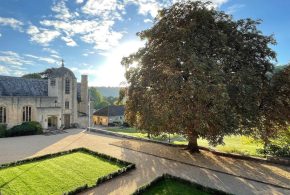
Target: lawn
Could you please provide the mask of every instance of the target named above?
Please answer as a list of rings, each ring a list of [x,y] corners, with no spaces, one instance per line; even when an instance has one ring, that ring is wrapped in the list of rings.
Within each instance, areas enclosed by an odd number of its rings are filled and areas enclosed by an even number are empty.
[[[199,146],[202,146],[214,149],[218,151],[230,153],[235,153],[245,155],[256,156],[261,157],[264,155],[257,153],[256,149],[262,149],[262,144],[255,142],[250,138],[245,136],[226,136],[224,139],[224,145],[219,145],[215,147],[209,145],[207,140],[202,139],[198,139],[198,142]],[[131,128],[108,128],[107,130],[122,134],[129,135],[142,138],[147,138],[147,134],[141,133],[136,130],[137,129]],[[183,136],[175,134],[174,135],[170,134],[171,143],[176,144],[181,144],[185,145],[188,143],[186,139]],[[155,136],[157,137],[152,137],[153,140],[164,141],[168,142],[168,136]]]
[[[98,157],[82,152],[75,152],[56,157],[24,164],[0,169],[0,194],[30,194],[28,195],[37,194],[37,195],[44,194],[62,194],[65,192],[71,191],[86,184],[89,186],[94,186],[97,179],[119,170],[125,166],[118,163],[112,162],[100,157]]]
[[[214,189],[206,187],[200,185],[180,178],[165,174],[165,175],[162,176],[157,178],[147,185],[144,186],[137,190],[134,194],[135,195],[187,195],[213,195],[211,194],[220,195],[225,195],[228,193]]]
[[[205,192],[202,191],[197,189],[193,186],[177,181],[173,179],[166,178],[162,180],[148,188],[145,192],[141,193],[143,195],[182,195],[209,195],[209,193]]]

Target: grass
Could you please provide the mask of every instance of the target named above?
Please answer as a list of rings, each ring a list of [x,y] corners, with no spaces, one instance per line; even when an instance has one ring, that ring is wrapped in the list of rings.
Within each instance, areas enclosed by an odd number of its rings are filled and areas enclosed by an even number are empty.
[[[145,186],[143,186],[133,193],[133,195],[168,195],[166,194],[175,195],[213,195],[211,194],[220,195],[231,195],[229,194],[219,190],[207,187],[205,187],[201,185],[181,178],[166,174],[165,174],[160,177],[158,177]]]
[[[166,178],[153,185],[146,190],[146,191],[140,194],[145,195],[168,195],[166,194],[175,195],[209,195],[209,193],[197,189],[193,186],[180,182],[170,178]]]
[[[248,137],[244,136],[226,136],[224,139],[224,145],[219,145],[215,147],[209,145],[207,140],[202,139],[198,139],[198,142],[199,146],[202,146],[214,149],[218,151],[230,153],[235,153],[243,155],[262,157],[264,155],[257,153],[257,149],[262,149],[262,144],[256,142],[252,139]],[[142,133],[138,132],[135,128],[108,128],[107,130],[122,134],[133,136],[141,138],[147,138],[147,134]],[[170,134],[170,138],[173,144],[181,145],[185,145],[189,142],[183,136],[175,134]],[[164,141],[168,141],[168,136],[155,136],[157,137],[152,137],[153,140]]]
[[[39,161],[32,162],[0,169],[0,194],[28,194],[30,195],[35,194],[39,195],[44,194],[62,194],[65,192],[71,191],[86,184],[90,187],[95,185],[97,179],[119,170],[125,166],[115,162],[111,162],[102,158],[81,152],[75,152],[73,153],[67,154]]]

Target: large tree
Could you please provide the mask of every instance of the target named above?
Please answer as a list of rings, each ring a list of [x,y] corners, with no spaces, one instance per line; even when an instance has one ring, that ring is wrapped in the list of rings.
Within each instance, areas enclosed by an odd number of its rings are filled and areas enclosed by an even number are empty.
[[[135,53],[123,59],[122,63],[126,68],[126,77],[129,84],[126,103],[126,115],[127,121],[139,128],[148,130],[153,133],[167,132],[184,134],[189,140],[188,148],[192,151],[198,151],[197,138],[206,138],[213,145],[222,143],[225,135],[241,133],[240,128],[251,128],[259,111],[264,88],[268,86],[267,74],[274,72],[271,60],[275,59],[275,54],[267,45],[276,43],[272,36],[265,36],[255,27],[261,22],[245,19],[236,21],[223,12],[211,9],[208,3],[191,2],[177,3],[170,7],[160,11],[153,27],[138,34],[141,39],[146,41],[145,46]],[[137,63],[137,67],[130,66]]]
[[[259,112],[256,116],[255,125],[250,129],[249,133],[255,138],[262,141],[264,145],[264,152],[266,152],[267,148],[270,144],[272,140],[277,138],[280,136],[289,136],[290,114],[290,65],[284,65],[286,66],[275,68],[279,70],[275,70],[273,76],[272,74],[268,75],[269,82],[267,88],[265,88],[264,94],[261,102],[259,106]],[[290,145],[290,143],[288,143],[288,148]]]

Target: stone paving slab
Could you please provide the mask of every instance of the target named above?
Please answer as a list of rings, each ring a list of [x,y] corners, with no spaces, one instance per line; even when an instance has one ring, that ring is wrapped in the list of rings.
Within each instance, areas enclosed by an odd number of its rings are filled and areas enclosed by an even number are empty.
[[[110,136],[87,132],[80,129],[67,130],[68,133],[48,136],[41,135],[9,138],[0,138],[0,164],[22,159],[71,149],[81,147],[85,147],[91,150],[113,156],[117,158],[131,162],[136,164],[136,170],[130,171],[129,173],[113,179],[97,187],[82,193],[82,194],[99,195],[113,194],[116,195],[125,195],[133,193],[136,189],[144,185],[159,176],[165,173],[184,178],[200,184],[206,186],[218,189],[235,194],[245,195],[258,194],[265,195],[272,194],[279,195],[290,194],[290,190],[285,189],[229,175],[204,169],[190,165],[169,160],[129,149],[113,146],[112,144],[122,141],[129,140]],[[152,148],[157,146],[152,145]]]
[[[112,143],[112,145],[141,152],[152,155],[167,159],[185,163],[197,166],[202,167],[219,172],[227,173],[231,175],[236,176],[243,178],[247,178],[283,187],[290,189],[290,167],[279,165],[274,164],[257,162],[245,160],[231,158],[229,157],[219,156],[207,151],[201,150],[200,153],[191,154],[186,150],[181,148],[166,146],[158,144],[137,141],[131,140],[126,140]]]

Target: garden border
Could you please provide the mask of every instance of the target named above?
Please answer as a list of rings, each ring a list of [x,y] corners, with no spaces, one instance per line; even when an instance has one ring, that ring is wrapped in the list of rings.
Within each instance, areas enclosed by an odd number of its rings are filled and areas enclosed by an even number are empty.
[[[224,192],[224,191],[208,187],[202,185],[188,180],[184,179],[183,178],[174,176],[166,173],[167,174],[163,174],[163,175],[156,178],[150,182],[139,188],[131,195],[140,195],[147,190],[153,185],[164,179],[173,179],[185,184],[190,185],[196,188],[196,189],[204,191],[212,194],[221,195],[233,195],[230,193]]]
[[[78,152],[82,152],[96,157],[102,158],[110,162],[118,163],[126,166],[116,171],[104,176],[97,179],[95,184],[91,186],[89,186],[86,184],[77,188],[74,189],[68,192],[63,192],[64,195],[71,195],[76,194],[85,190],[93,188],[105,182],[122,174],[136,168],[136,165],[132,163],[122,160],[116,158],[105,154],[93,151],[83,147],[79,148],[77,148],[65,151],[54,153],[48,154],[41,156],[26,159],[8,163],[2,164],[0,166],[0,170],[24,164],[29,163],[45,160],[52,158],[58,157],[64,155],[70,154]]]
[[[200,149],[203,150],[211,152],[216,155],[228,157],[238,159],[254,161],[264,163],[269,163],[287,166],[290,166],[290,159],[276,157],[262,158],[250,156],[240,155],[241,154],[228,153],[222,152],[207,148],[208,147],[199,146]],[[91,129],[86,129],[92,132],[104,134],[118,137],[130,139],[135,140],[148,142],[160,144],[173,147],[186,147],[186,145],[178,145],[160,141],[143,138],[136,137],[128,135],[121,134],[114,132],[106,130],[94,128],[89,128]]]

